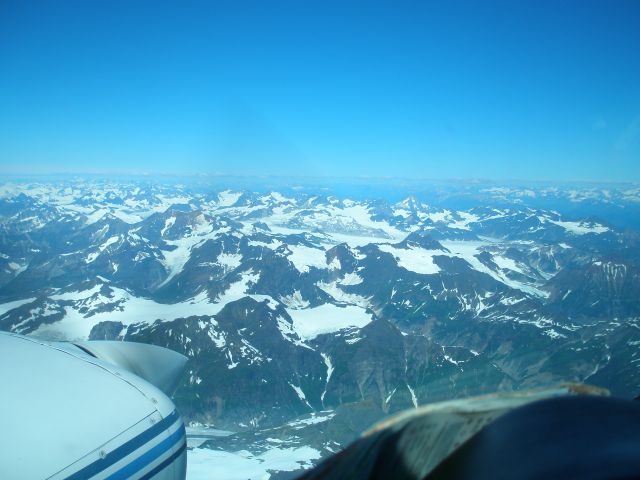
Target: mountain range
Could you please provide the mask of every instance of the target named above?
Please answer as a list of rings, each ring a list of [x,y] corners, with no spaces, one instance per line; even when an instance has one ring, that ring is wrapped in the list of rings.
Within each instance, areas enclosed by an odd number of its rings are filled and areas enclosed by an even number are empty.
[[[94,179],[67,178],[47,181],[11,179],[0,185],[0,329],[55,340],[117,339],[148,342],[171,348],[188,356],[187,372],[174,398],[186,420],[242,432],[270,429],[301,419],[332,418],[337,412],[362,411],[366,419],[437,400],[572,381],[594,383],[626,398],[640,394],[640,234],[636,226],[640,195],[638,186],[559,186],[499,187],[493,184],[436,185],[420,194],[402,186],[363,189],[360,182],[351,194],[293,183],[280,189],[228,188],[200,181],[192,185],[139,179],[110,182]],[[348,437],[329,430],[311,435],[324,456]]]

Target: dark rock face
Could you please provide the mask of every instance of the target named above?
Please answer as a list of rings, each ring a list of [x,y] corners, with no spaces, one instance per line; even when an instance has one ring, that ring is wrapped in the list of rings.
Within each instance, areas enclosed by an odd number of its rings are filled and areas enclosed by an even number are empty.
[[[640,272],[636,265],[617,262],[609,260],[599,260],[585,265],[572,265],[556,275],[548,284],[551,291],[550,304],[568,317],[580,321],[603,318],[619,318],[631,315],[640,316]]]
[[[316,410],[321,408],[319,387],[326,377],[320,354],[299,340],[292,331],[290,317],[280,304],[274,308],[267,303],[246,298],[227,304],[216,316],[200,316],[149,325],[132,324],[118,339],[162,345],[185,354],[189,357],[185,379],[177,394],[177,402],[185,415],[218,424],[246,422],[257,426],[269,416],[268,423],[277,423],[286,418]],[[303,392],[304,400],[295,390]]]

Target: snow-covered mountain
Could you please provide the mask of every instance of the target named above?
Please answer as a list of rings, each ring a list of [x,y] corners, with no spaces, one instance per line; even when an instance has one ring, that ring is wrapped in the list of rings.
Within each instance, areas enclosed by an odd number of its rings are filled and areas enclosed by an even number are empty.
[[[157,343],[189,356],[188,372],[175,397],[186,418],[231,429],[268,428],[306,416],[362,404],[382,413],[457,396],[566,381],[593,382],[627,397],[640,392],[640,234],[633,228],[640,195],[635,186],[518,189],[490,185],[436,186],[403,198],[404,187],[347,194],[308,186],[231,190],[204,183],[177,185],[148,181],[105,182],[94,180],[69,179],[53,182],[13,181],[0,185],[0,329],[47,338],[64,339],[122,339]],[[576,214],[585,202],[598,205],[597,212],[615,211],[614,220]],[[316,445],[324,454],[335,449],[328,436]],[[548,209],[535,205],[544,199]]]

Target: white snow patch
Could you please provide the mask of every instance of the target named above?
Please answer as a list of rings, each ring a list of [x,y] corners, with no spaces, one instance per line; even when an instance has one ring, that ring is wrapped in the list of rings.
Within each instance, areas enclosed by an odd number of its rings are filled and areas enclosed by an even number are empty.
[[[501,269],[505,270],[509,270],[523,274],[525,273],[522,270],[514,260],[510,258],[504,256],[498,255],[492,255],[492,258],[495,264]]]
[[[276,320],[277,320],[277,325],[284,339],[285,339],[296,345],[304,347],[309,349],[313,349],[301,341],[297,333],[293,328],[290,322],[281,316],[278,316]]]
[[[243,258],[241,254],[237,254],[221,253],[217,258],[217,263],[225,269],[228,270],[232,270],[240,266]]]
[[[460,364],[458,363],[462,363],[464,362],[457,361],[453,359],[453,358],[448,355],[443,353],[444,359],[457,366]]]
[[[217,298],[215,303],[219,306],[219,310],[216,313],[229,303],[240,299],[246,296],[246,293],[250,285],[257,283],[260,277],[260,273],[254,273],[252,269],[245,272],[242,272],[240,280],[232,284],[221,294]],[[262,296],[250,295],[253,298]]]
[[[552,220],[546,217],[539,217],[540,221],[552,223],[562,227],[569,232],[576,235],[582,235],[590,233],[600,234],[609,231],[609,228],[600,224],[593,222],[587,222]]]
[[[32,302],[37,298],[33,297],[32,298],[28,298],[5,303],[0,305],[0,316],[1,316],[10,311],[20,307],[21,306]]]
[[[260,241],[250,240],[248,243],[249,246],[258,247],[268,248],[272,250],[276,250],[284,244],[280,240],[273,238],[275,239],[271,239],[269,243],[264,242]]]
[[[289,245],[287,248],[292,252],[288,257],[291,262],[299,272],[304,273],[309,272],[311,266],[320,269],[326,269],[327,267],[325,252],[324,250],[300,245]]]
[[[297,420],[287,423],[287,426],[292,427],[296,427],[300,426],[311,425],[325,422],[331,419],[335,416],[334,412],[330,410],[317,413],[311,413],[311,417]]]
[[[294,309],[301,309],[308,308],[310,304],[307,300],[303,299],[300,291],[296,290],[291,295],[285,296],[280,299],[283,304],[288,307]]]
[[[105,216],[108,212],[108,210],[106,209],[98,209],[91,213],[92,214],[87,215],[86,225],[90,225],[95,223]]]
[[[329,264],[327,268],[330,270],[340,270],[341,268],[341,263],[338,257],[334,257]]]
[[[322,334],[335,332],[348,327],[356,327],[361,328],[372,321],[371,315],[366,312],[364,308],[351,305],[345,307],[341,307],[331,304],[324,304],[317,307],[298,310],[287,310],[293,321],[293,325],[300,338],[307,340],[312,339]]]
[[[518,298],[509,297],[505,298],[502,298],[499,303],[500,303],[504,305],[513,305],[523,301],[525,299],[523,298]]]
[[[51,300],[70,300],[75,301],[74,305],[64,307],[65,315],[61,320],[51,324],[43,324],[34,332],[35,336],[46,336],[51,333],[72,340],[80,339],[86,341],[93,326],[104,321],[120,322],[125,326],[135,323],[152,323],[157,320],[166,321],[197,315],[212,315],[222,308],[209,302],[205,292],[199,294],[190,300],[173,304],[162,304],[149,299],[134,296],[125,290],[110,286],[112,297],[102,295],[99,291],[99,287],[94,287],[81,292],[70,292],[52,296]],[[104,311],[100,311],[105,304],[113,306]]]
[[[91,263],[96,260],[99,255],[106,249],[111,245],[118,242],[120,238],[119,236],[113,236],[108,239],[102,244],[98,247],[98,251],[90,253],[85,261],[87,264]]]
[[[176,275],[181,272],[190,257],[192,250],[209,239],[213,239],[229,230],[228,228],[215,231],[212,225],[206,219],[203,215],[199,215],[196,219],[196,223],[192,228],[191,233],[179,239],[171,241],[167,240],[164,242],[175,247],[172,251],[163,250],[163,262],[169,274],[160,287],[166,284]]]
[[[363,279],[357,274],[353,272],[350,272],[344,275],[344,277],[338,282],[342,285],[349,286],[353,285],[357,285],[363,282]]]
[[[450,218],[451,214],[452,213],[448,210],[443,210],[439,212],[432,212],[425,215],[424,214],[424,218],[426,218],[430,219],[433,223],[443,222]]]
[[[274,191],[270,193],[270,197],[274,200],[279,203],[283,203],[294,202],[290,199],[289,199],[280,193]]]
[[[161,231],[160,236],[164,238],[165,233],[174,225],[176,220],[176,216],[171,216],[165,220],[165,223]]]
[[[391,399],[397,390],[397,386],[388,396],[385,400],[385,404],[388,404]]]
[[[321,355],[325,364],[327,368],[327,375],[325,384],[325,388],[322,394],[321,395],[321,401],[324,406],[324,399],[330,379],[334,370],[330,357],[326,354],[325,353],[321,353]]]
[[[545,329],[543,333],[553,339],[562,338],[566,338],[566,336],[560,333],[553,329]]]
[[[131,224],[135,224],[143,220],[145,218],[142,216],[127,212],[123,210],[118,209],[113,211],[112,215],[126,223]]]
[[[100,284],[95,284],[92,288],[85,290],[81,290],[71,291],[59,294],[51,295],[50,299],[57,301],[59,300],[64,301],[73,301],[86,300],[101,291],[102,285]]]
[[[309,468],[313,466],[313,460],[318,460],[322,454],[316,449],[306,446],[283,448],[273,447],[258,455],[253,454],[245,450],[234,452],[196,448],[189,451],[187,457],[187,480],[214,480],[218,479],[233,480],[265,480],[270,478],[273,471],[294,471],[304,468]]]
[[[407,270],[422,274],[436,274],[441,270],[433,261],[433,255],[442,255],[444,252],[440,250],[428,250],[416,247],[404,248],[397,248],[391,245],[386,244],[378,245],[378,248],[382,251],[392,254],[397,261],[399,266]]]
[[[487,241],[441,241],[440,243],[452,253],[442,253],[445,255],[458,257],[466,261],[473,269],[486,274],[498,281],[512,288],[540,297],[547,298],[549,294],[537,288],[537,287],[512,280],[499,273],[492,270],[481,262],[475,255],[481,253],[481,247],[491,244]]]
[[[397,208],[392,211],[393,216],[401,217],[405,219],[411,216],[411,212],[408,210],[401,208]]]
[[[234,192],[227,190],[218,194],[218,205],[221,207],[229,207],[234,205],[239,199],[243,195],[239,192]]]
[[[311,408],[312,408],[310,404],[309,404],[303,391],[299,386],[296,386],[289,382],[288,383],[295,392],[301,401],[302,401]]]
[[[447,225],[449,228],[465,230],[470,230],[468,225],[471,223],[476,223],[480,218],[476,215],[468,212],[460,211],[455,214],[460,218],[452,221]]]
[[[413,406],[414,404],[414,408],[417,408],[418,406],[418,402],[417,397],[413,388],[407,383],[407,387],[411,395]]]
[[[357,306],[365,309],[370,307],[370,303],[369,299],[359,295],[345,292],[339,287],[338,282],[332,282],[328,283],[318,282],[316,285],[335,300],[338,302]]]

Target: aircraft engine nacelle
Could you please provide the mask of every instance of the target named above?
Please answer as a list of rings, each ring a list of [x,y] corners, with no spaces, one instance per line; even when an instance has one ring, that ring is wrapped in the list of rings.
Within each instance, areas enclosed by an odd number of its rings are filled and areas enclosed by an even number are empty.
[[[184,480],[186,475],[186,440],[184,424],[173,403],[168,396],[177,383],[186,363],[185,357],[170,350],[154,346],[125,342],[85,342],[79,343],[47,342],[14,334],[0,333],[0,478],[33,480],[131,479]]]

